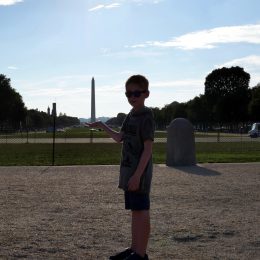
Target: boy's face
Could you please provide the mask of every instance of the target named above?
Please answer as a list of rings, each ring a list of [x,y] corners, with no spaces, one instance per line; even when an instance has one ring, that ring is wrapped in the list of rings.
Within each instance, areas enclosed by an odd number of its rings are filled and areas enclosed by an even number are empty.
[[[137,85],[135,84],[128,84],[126,88],[126,93],[128,100],[129,104],[133,107],[134,110],[138,110],[144,106],[145,99],[149,96],[149,90],[145,91]]]

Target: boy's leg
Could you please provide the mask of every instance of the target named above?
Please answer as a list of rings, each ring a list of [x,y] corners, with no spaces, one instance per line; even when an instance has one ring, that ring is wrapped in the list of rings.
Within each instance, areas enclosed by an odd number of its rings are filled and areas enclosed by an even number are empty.
[[[149,210],[133,210],[132,213],[132,247],[131,245],[132,250],[136,252],[139,255],[143,257],[145,256],[149,238],[150,232],[150,214]]]

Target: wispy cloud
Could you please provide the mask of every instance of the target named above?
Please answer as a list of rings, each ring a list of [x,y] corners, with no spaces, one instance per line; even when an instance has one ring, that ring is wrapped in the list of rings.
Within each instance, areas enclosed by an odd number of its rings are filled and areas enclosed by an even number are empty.
[[[26,96],[35,97],[39,96],[52,97],[68,96],[77,95],[90,95],[90,91],[91,81],[92,76],[88,75],[67,75],[63,76],[55,77],[48,79],[44,80],[35,82],[29,82],[25,81],[21,82],[16,82],[19,86],[22,91]],[[117,92],[122,89],[122,86],[118,84],[116,85],[111,85],[101,84],[96,88],[96,92],[103,93],[113,92]],[[100,79],[106,75],[97,74],[99,75],[95,75]]]
[[[0,6],[7,6],[16,4],[20,2],[23,2],[23,0],[0,0]]]
[[[173,80],[169,80],[155,81],[150,83],[151,93],[148,102],[149,102],[149,106],[153,106],[154,107],[158,106],[158,95],[160,96],[161,104],[160,106],[172,103],[174,101],[182,102],[186,102],[189,100],[193,99],[194,97],[204,93],[204,79],[200,79],[195,79]]]
[[[165,1],[163,0],[117,0],[116,2],[109,4],[99,4],[87,10],[91,12],[92,12],[104,9],[108,9],[117,8],[123,5],[124,4],[133,4],[137,5],[152,4],[160,4],[158,3]]]
[[[90,91],[86,89],[82,88],[67,89],[63,88],[50,88],[46,87],[46,88],[31,90],[29,90],[25,92],[27,96],[32,97],[38,97],[36,96],[45,97],[53,97],[68,96],[66,95],[71,96],[77,94],[89,93]]]
[[[101,53],[106,57],[123,58],[138,58],[153,57],[157,57],[162,55],[162,53],[158,51],[139,50],[135,49],[137,50],[122,51],[114,52],[109,52],[109,51]]]
[[[127,0],[129,1],[124,1],[126,2],[135,3],[139,5],[148,4],[157,4],[164,1],[165,0]]]
[[[232,60],[222,64],[221,66],[229,67],[233,66],[237,66],[239,65],[245,67],[250,67],[252,69],[259,69],[260,67],[260,56],[254,55],[250,55],[245,57]]]
[[[209,49],[216,48],[219,44],[238,43],[243,43],[260,44],[260,24],[248,24],[250,25],[235,26],[219,27],[207,30],[193,32],[179,36],[167,41],[147,41],[147,42],[131,46],[131,48],[161,47],[162,48],[172,47],[181,49],[185,50],[200,49]]]
[[[219,68],[223,67],[226,67],[239,66],[243,68],[247,72],[251,75],[251,79],[250,80],[251,84],[249,85],[254,86],[259,83],[260,83],[260,56],[255,55],[251,55],[249,56],[248,56],[232,60],[216,66],[214,66]]]
[[[8,69],[11,70],[18,70],[18,67],[14,66],[8,66]]]
[[[118,3],[114,3],[107,5],[101,4],[87,10],[91,12],[100,10],[101,9],[108,9],[117,8],[122,4]]]
[[[203,80],[197,79],[186,79],[184,80],[166,81],[158,81],[151,84],[152,87],[160,88],[165,87],[190,87],[194,88],[195,87],[199,87],[203,85],[204,84]]]

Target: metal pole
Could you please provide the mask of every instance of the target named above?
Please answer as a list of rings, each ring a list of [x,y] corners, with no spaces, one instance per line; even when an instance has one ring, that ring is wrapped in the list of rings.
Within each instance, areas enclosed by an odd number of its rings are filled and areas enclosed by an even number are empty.
[[[28,145],[29,141],[29,131],[27,127],[27,140],[26,142]]]
[[[220,130],[218,130],[217,135],[217,142],[220,142]]]
[[[56,126],[56,103],[53,103],[53,108],[52,112],[53,118],[53,142],[52,157],[52,166],[54,166],[55,162],[55,142]]]
[[[90,143],[93,143],[93,129],[90,129]]]
[[[29,134],[28,123],[29,119],[27,114],[26,119],[26,128],[27,136],[27,140],[26,142],[28,145],[29,141]]]

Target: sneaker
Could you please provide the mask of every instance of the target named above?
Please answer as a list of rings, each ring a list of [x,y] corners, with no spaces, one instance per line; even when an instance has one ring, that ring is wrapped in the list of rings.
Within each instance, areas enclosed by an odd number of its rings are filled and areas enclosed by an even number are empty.
[[[128,248],[123,251],[113,256],[111,256],[110,255],[109,260],[123,260],[129,256],[133,253],[133,250],[130,248]]]
[[[124,259],[127,260],[149,260],[148,256],[146,253],[144,257],[142,257],[136,253],[134,251],[131,255]]]

